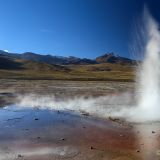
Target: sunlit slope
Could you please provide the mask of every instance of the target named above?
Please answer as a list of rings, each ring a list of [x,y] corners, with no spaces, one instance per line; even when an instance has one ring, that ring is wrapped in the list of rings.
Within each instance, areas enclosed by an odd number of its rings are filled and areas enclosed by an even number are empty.
[[[73,80],[101,80],[122,81],[133,81],[134,79],[134,71],[136,66],[135,65],[127,64],[118,64],[106,63],[98,64],[78,65],[52,65],[50,64],[31,61],[19,59],[9,59],[1,58],[0,56],[0,65],[3,61],[3,65],[1,65],[0,66],[0,78],[15,79],[52,79]]]

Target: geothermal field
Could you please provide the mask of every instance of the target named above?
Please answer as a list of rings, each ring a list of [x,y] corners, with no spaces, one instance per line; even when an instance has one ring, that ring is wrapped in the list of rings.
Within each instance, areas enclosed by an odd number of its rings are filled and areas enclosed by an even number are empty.
[[[160,93],[160,34],[157,22],[149,15],[148,11],[144,11],[144,25],[142,37],[144,38],[145,44],[141,49],[143,56],[143,61],[137,61],[137,67],[135,67],[135,80],[131,81],[119,80],[95,80],[91,81],[83,80],[56,80],[50,79],[46,80],[14,78],[0,79],[0,160],[160,160],[160,107],[159,107]],[[137,44],[142,44],[138,40]]]
[[[36,80],[9,80],[2,79],[0,85],[1,96],[0,123],[0,160],[7,160],[57,160],[65,159],[82,160],[155,160],[160,158],[160,134],[159,109],[160,67],[159,58],[160,46],[159,48],[160,36],[156,22],[149,16],[147,22],[147,26],[148,40],[145,49],[145,55],[144,62],[140,64],[137,70],[137,82],[89,81]]]
[[[145,112],[140,109],[135,110],[136,100],[134,93],[134,88],[135,84],[132,82],[113,82],[91,81],[73,81],[29,80],[1,80],[0,86],[1,94],[0,125],[0,143],[0,160],[13,160],[17,159],[24,160],[34,160],[71,159],[76,160],[87,159],[93,159],[97,160],[102,159],[124,160],[159,159],[160,150],[159,149],[159,133],[160,133],[158,121],[147,121]]]

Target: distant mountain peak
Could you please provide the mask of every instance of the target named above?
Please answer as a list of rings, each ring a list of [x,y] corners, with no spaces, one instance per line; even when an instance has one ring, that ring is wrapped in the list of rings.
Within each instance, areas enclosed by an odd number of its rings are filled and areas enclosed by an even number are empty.
[[[5,49],[5,50],[2,51],[9,53],[9,51]]]
[[[29,52],[25,52],[22,54],[28,54],[35,55],[37,53]]]
[[[8,50],[0,50],[0,54],[3,53],[9,53]]]
[[[135,63],[135,61],[131,59],[123,57],[120,56],[115,54],[116,53],[110,52],[112,53],[106,53],[103,55],[96,58],[96,61],[99,63],[118,63],[122,64],[125,63],[131,64]]]
[[[106,53],[103,55],[98,57],[94,60],[86,58],[81,58],[73,56],[66,57],[60,56],[49,55],[44,55],[31,52],[26,52],[21,54],[13,53],[6,52],[5,50],[0,50],[0,56],[6,57],[9,58],[20,59],[29,60],[37,62],[41,62],[50,64],[59,65],[79,64],[83,64],[81,65],[88,64],[106,63],[118,63],[122,64],[125,63],[132,64],[136,61],[123,57],[122,57],[112,52],[108,53]]]
[[[111,57],[112,56],[117,57],[121,57],[119,55],[114,53],[115,52],[108,52],[110,53],[106,53],[103,55],[101,56],[107,57]]]

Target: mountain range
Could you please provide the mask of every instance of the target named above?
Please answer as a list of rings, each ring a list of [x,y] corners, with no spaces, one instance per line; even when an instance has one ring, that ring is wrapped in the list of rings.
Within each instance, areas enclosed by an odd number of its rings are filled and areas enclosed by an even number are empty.
[[[43,79],[52,80],[89,80],[122,81],[134,81],[134,72],[137,62],[134,60],[119,56],[113,53],[108,53],[98,57],[94,59],[80,58],[71,56],[67,57],[48,55],[44,55],[28,52],[20,54],[16,53],[9,53],[0,49],[0,79],[36,79],[41,80],[39,79],[45,80]]]
[[[64,65],[77,64],[81,65],[90,64],[110,63],[129,64],[135,64],[136,61],[131,59],[115,55],[114,53],[107,53],[101,56],[97,57],[94,59],[80,58],[72,56],[66,57],[59,56],[47,55],[43,55],[30,52],[26,52],[21,54],[15,53],[11,53],[1,50],[0,51],[0,57],[11,58],[16,59],[20,59],[29,60],[37,62],[41,62],[49,64]]]

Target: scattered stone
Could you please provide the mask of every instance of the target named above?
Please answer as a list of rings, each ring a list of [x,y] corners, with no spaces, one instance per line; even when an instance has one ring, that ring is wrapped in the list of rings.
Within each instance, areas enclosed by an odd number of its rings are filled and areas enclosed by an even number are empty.
[[[37,118],[35,118],[35,120],[40,120]]]
[[[81,111],[81,115],[85,116],[89,116],[89,113],[84,111]]]
[[[24,157],[20,154],[18,154],[18,158]]]
[[[62,141],[63,141],[66,139],[64,138],[59,139]]]
[[[116,122],[114,121],[119,121],[119,118],[117,118],[109,117],[109,120],[113,121]]]
[[[91,146],[90,148],[91,150],[96,149],[95,147]]]
[[[152,131],[152,133],[155,133],[155,131]]]
[[[138,153],[141,151],[139,150],[135,151]]]

